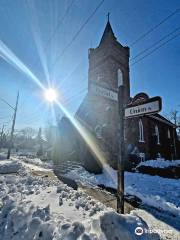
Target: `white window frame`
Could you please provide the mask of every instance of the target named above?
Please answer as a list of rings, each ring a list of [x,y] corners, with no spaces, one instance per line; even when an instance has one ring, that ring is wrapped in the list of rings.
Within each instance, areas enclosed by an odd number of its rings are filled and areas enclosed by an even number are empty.
[[[101,82],[101,79],[104,79],[104,74],[101,73],[97,75],[97,81],[98,83]]]
[[[157,125],[155,125],[155,134],[157,137],[157,144],[160,145],[160,140],[159,129]]]
[[[118,77],[118,87],[123,85],[123,74],[121,70],[122,69],[118,69],[117,73]]]
[[[141,161],[141,162],[145,161],[145,153],[141,152],[139,153],[139,157]]]
[[[98,139],[102,139],[102,126],[101,125],[97,125],[95,128],[95,132],[96,136]]]
[[[142,119],[139,119],[139,124],[138,122],[139,126],[139,142],[145,142],[144,137],[144,128],[143,124]]]

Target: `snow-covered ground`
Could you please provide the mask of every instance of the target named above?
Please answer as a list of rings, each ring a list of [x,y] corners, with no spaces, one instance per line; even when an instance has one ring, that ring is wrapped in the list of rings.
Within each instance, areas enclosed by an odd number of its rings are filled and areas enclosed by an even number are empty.
[[[154,168],[162,168],[175,167],[180,166],[180,160],[170,160],[159,159],[155,160],[150,160],[142,162],[139,164],[138,164],[137,168],[141,166],[146,166]]]
[[[137,173],[125,172],[125,193],[136,196],[140,198],[142,202],[150,206],[155,207],[161,210],[166,211],[176,216],[180,216],[180,180],[164,178],[157,176],[152,176],[145,174]],[[109,166],[106,166],[102,174],[97,175],[91,174],[84,169],[83,168],[79,168],[72,171],[67,174],[68,177],[73,179],[77,181],[85,182],[92,185],[102,185],[113,188],[117,188],[117,172]]]
[[[17,161],[13,161],[13,162],[9,160],[2,160],[4,161],[0,161],[0,174],[16,173],[18,171],[22,168],[22,164]]]
[[[38,166],[48,169],[52,169],[53,167],[53,162],[51,161],[43,161],[39,158],[38,158],[34,156],[36,155],[31,152],[29,152],[25,153],[25,151],[22,155],[22,152],[17,153],[13,152],[11,155],[11,159],[19,162],[23,162],[32,164]],[[6,151],[1,151],[0,156],[0,162],[2,158],[4,160],[5,160],[7,156],[7,155]]]
[[[61,239],[71,240],[80,239],[84,240],[95,239],[105,240],[118,239],[116,240],[124,239],[128,240],[133,239],[159,239],[157,238],[152,238],[153,236],[150,232],[146,223],[134,213],[126,215],[118,215],[114,210],[106,208],[105,206],[88,196],[82,191],[77,191],[56,180],[34,176],[22,165],[16,172],[16,174],[9,174],[9,168],[11,168],[11,163],[14,167],[14,161],[4,161],[4,174],[0,174],[0,239],[7,240],[35,240],[39,239],[48,240],[54,239],[55,240]],[[137,227],[142,231],[144,231],[141,236],[135,235],[135,230]]]
[[[33,164],[37,166],[41,166],[41,167],[49,169],[53,168],[53,163],[51,162],[45,162],[38,158],[30,158],[25,156],[21,156],[15,155],[11,158],[13,159],[18,161],[18,160],[28,163]]]
[[[59,182],[45,177],[34,177],[28,169],[29,163],[19,162],[12,160],[0,161],[0,172],[5,173],[0,175],[0,239],[7,240],[24,240],[41,239],[48,240],[52,239],[56,240],[61,239],[71,240],[80,239],[84,240],[95,239],[105,240],[136,239],[147,239],[180,240],[179,232],[165,221],[163,219],[162,215],[158,218],[150,212],[142,209],[135,209],[128,215],[119,215],[113,210],[106,207],[83,192],[74,190]],[[167,214],[172,212],[176,217],[171,216],[173,222],[178,220],[179,210],[178,206],[180,201],[178,193],[179,188],[179,184],[178,180],[166,179],[155,176],[149,176],[144,174],[134,173],[126,173],[125,178],[126,192],[137,196],[148,205],[157,207],[166,210],[167,218],[171,217]],[[116,187],[116,171],[107,166],[102,174],[98,175],[90,174],[82,168],[76,169],[69,174],[73,179],[90,184],[93,186],[100,184],[112,187]],[[135,229],[138,227],[145,232],[141,236],[135,235]],[[48,170],[34,165],[38,169]]]

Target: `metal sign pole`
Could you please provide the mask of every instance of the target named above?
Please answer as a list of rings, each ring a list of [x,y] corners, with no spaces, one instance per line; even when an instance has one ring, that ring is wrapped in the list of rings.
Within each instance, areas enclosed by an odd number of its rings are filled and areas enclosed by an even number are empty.
[[[124,214],[124,87],[122,84],[120,87],[119,85],[118,98],[119,115],[118,128],[118,166],[117,177],[118,181],[117,188],[117,212],[123,214]]]

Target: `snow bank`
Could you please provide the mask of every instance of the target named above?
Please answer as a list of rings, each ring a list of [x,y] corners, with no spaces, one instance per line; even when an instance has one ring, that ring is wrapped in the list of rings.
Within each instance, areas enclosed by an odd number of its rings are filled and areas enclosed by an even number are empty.
[[[156,159],[158,160],[150,160],[142,162],[141,163],[137,165],[137,168],[141,166],[146,166],[154,168],[162,168],[175,167],[180,166],[180,160],[175,160],[169,161],[171,160]]]
[[[17,159],[21,161],[23,161],[27,163],[33,164],[47,169],[52,169],[53,165],[53,163],[49,162],[45,162],[41,160],[38,158],[31,158],[24,156],[16,156],[18,157],[13,157],[13,159],[17,160]]]
[[[22,164],[20,162],[8,160],[1,160],[0,163],[0,174],[3,174],[16,173],[22,168]]]
[[[179,180],[173,179],[164,178],[157,176],[152,176],[145,174],[137,173],[125,172],[125,193],[136,196],[141,199],[143,203],[171,213],[175,215],[180,216],[180,205],[179,184]],[[110,166],[106,165],[104,168],[103,173],[99,175],[91,174],[82,168],[77,169],[72,171],[68,173],[68,177],[73,178],[74,180],[92,184],[95,185],[102,185],[116,189],[117,187],[117,171],[111,168]]]
[[[150,239],[150,233],[146,234],[147,224],[139,217],[131,215],[119,215],[112,210],[107,208],[102,204],[88,196],[82,191],[76,191],[66,185],[54,180],[32,176],[27,172],[25,172],[25,176],[15,175],[6,175],[0,176],[0,239],[7,240],[38,240],[59,240],[73,240],[77,239],[82,240],[99,240],[142,239],[140,240]],[[141,236],[136,237],[135,230],[137,227],[141,227],[144,232]]]
[[[115,239],[119,240],[123,239],[127,240],[144,239],[150,239],[147,234],[148,228],[147,224],[142,220],[140,218],[129,215],[120,215],[114,212],[108,212],[101,216],[100,219],[101,229],[105,235],[107,240],[113,240]],[[135,233],[135,229],[138,228],[143,229],[143,234],[137,236]]]
[[[119,215],[114,212],[105,212],[99,217],[95,219],[91,219],[87,222],[81,222],[77,221],[73,222],[70,222],[65,219],[61,218],[55,218],[51,215],[49,206],[43,208],[39,208],[35,206],[31,205],[26,206],[25,202],[19,205],[18,205],[13,200],[7,199],[2,209],[0,216],[0,238],[5,240],[29,240],[36,239],[51,240],[49,239],[55,240],[59,239],[63,240],[76,240],[74,239],[84,240],[99,239],[104,240],[108,239],[109,240],[122,240],[120,239],[132,240],[141,239],[139,240],[151,239],[147,236],[151,235],[146,233],[148,229],[147,225],[144,221],[137,217],[129,215],[125,216]],[[141,227],[144,232],[141,236],[136,237],[135,230],[137,227]]]
[[[79,167],[72,170],[66,173],[65,176],[69,178],[78,182],[79,181],[84,183],[88,183],[90,185],[98,185],[98,182],[96,178],[96,175],[90,173],[83,168],[84,167],[79,166]]]

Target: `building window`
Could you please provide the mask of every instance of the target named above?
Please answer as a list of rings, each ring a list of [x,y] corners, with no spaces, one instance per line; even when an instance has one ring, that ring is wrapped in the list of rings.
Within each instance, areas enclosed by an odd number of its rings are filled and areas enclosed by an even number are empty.
[[[171,137],[170,131],[169,128],[167,134],[169,140]]]
[[[118,69],[118,87],[123,85],[123,75],[121,69]]]
[[[142,121],[140,118],[139,123],[139,142],[144,142],[144,130]]]
[[[102,82],[104,79],[104,75],[102,74],[98,74],[97,77],[97,82]]]
[[[145,153],[140,152],[139,155],[140,160],[141,162],[145,161]]]
[[[155,127],[155,134],[157,138],[157,143],[159,146],[160,142],[159,129],[157,125]]]
[[[102,139],[102,127],[99,125],[98,124],[95,128],[95,132],[96,136],[98,139]]]

